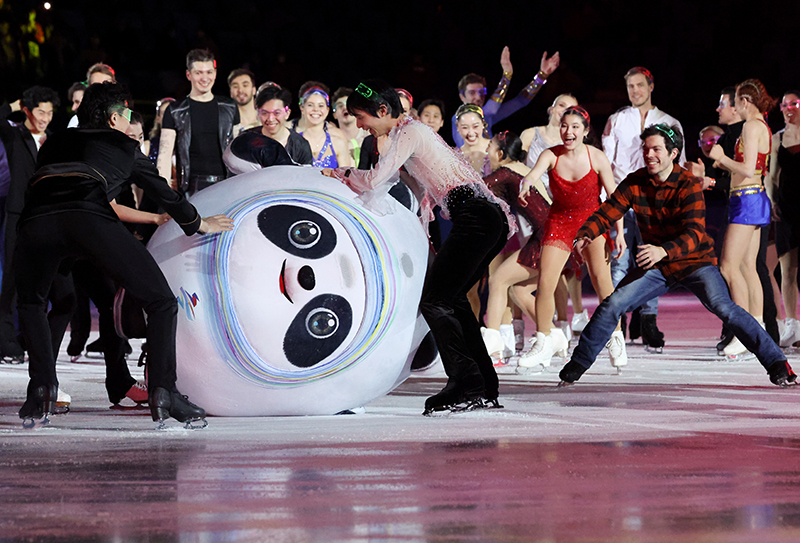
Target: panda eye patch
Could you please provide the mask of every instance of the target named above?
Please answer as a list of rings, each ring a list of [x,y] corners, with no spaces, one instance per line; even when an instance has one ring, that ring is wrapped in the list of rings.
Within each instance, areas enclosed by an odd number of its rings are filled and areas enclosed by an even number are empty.
[[[304,368],[309,368],[323,361],[333,353],[342,343],[350,331],[352,324],[352,309],[348,301],[341,296],[333,294],[323,294],[312,299],[304,307],[300,309],[287,330],[283,344],[284,353],[290,363],[297,367]]]
[[[287,253],[306,259],[318,259],[327,256],[336,248],[337,240],[336,233],[331,224],[327,219],[318,213],[308,208],[291,205],[275,205],[264,209],[259,212],[257,220],[259,230],[272,243]]]

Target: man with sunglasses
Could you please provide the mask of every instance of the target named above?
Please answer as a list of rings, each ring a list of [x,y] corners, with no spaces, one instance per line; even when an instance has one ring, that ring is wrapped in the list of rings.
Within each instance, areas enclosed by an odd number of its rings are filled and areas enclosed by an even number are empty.
[[[181,194],[169,188],[150,161],[138,149],[138,143],[126,135],[131,117],[128,92],[118,84],[107,82],[89,86],[78,111],[80,128],[68,130],[50,137],[39,153],[36,170],[28,185],[19,222],[14,268],[19,299],[18,308],[21,328],[29,354],[29,381],[26,401],[18,413],[28,427],[54,411],[58,387],[51,332],[46,313],[48,293],[55,283],[62,280],[76,259],[84,258],[93,262],[101,272],[115,278],[127,293],[141,301],[147,314],[148,372],[149,405],[153,419],[159,421],[172,417],[182,422],[199,421],[205,417],[204,410],[188,401],[176,388],[175,334],[178,308],[175,296],[152,256],[120,221],[139,222],[158,220],[159,216],[127,208],[113,208],[113,202],[122,189],[134,182],[161,205],[186,235],[216,233],[232,229],[232,221],[223,215],[203,218]],[[105,337],[114,344],[103,345],[107,351],[122,354],[122,339],[114,335],[113,331]],[[108,390],[110,400],[113,393],[124,397],[124,388],[116,391]]]
[[[515,98],[504,103],[513,72],[509,48],[505,47],[501,54],[502,79],[491,97],[490,101],[486,103],[487,90],[485,77],[473,73],[467,74],[460,79],[458,87],[459,91],[459,97],[464,104],[470,103],[482,108],[487,127],[488,137],[492,137],[492,126],[530,103],[558,66],[560,61],[560,56],[558,52],[548,58],[545,50],[540,63],[540,70],[534,78]],[[453,142],[457,148],[463,146],[464,142],[457,130],[457,122],[454,114],[451,121]]]
[[[292,160],[299,165],[312,164],[313,156],[308,141],[299,134],[289,129],[286,124],[290,114],[291,93],[287,90],[274,83],[261,89],[258,93],[256,99],[256,109],[261,126],[248,130],[252,132],[258,132],[265,136],[277,141],[284,147]]]

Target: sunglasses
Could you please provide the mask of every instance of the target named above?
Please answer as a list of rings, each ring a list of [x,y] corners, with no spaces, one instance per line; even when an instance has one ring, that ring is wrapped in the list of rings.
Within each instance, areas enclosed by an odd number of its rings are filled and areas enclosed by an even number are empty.
[[[699,146],[712,146],[716,144],[720,138],[722,136],[718,135],[707,139],[699,139],[698,142]]]
[[[791,101],[785,102],[780,104],[780,110],[783,112],[794,109],[800,109],[800,100],[793,100],[795,101]]]

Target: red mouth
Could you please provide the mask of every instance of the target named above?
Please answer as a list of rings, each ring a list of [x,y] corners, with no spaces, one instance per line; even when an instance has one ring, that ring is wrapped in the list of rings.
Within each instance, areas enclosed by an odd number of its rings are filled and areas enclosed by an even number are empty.
[[[294,303],[290,297],[286,291],[285,279],[284,277],[286,265],[286,261],[284,260],[279,277],[279,285],[280,291],[287,299],[290,303]]]

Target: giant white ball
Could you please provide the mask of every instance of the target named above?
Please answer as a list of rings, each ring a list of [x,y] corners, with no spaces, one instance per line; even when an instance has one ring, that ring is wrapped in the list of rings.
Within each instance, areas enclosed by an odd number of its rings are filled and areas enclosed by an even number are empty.
[[[427,265],[428,241],[415,214],[400,205],[393,205],[393,213],[377,215],[364,208],[349,189],[332,178],[323,177],[318,169],[282,166],[236,176],[197,193],[191,200],[203,216],[226,214],[234,220],[234,230],[220,234],[186,236],[172,221],[159,228],[148,246],[178,298],[177,367],[179,390],[214,416],[240,416],[332,414],[365,404],[389,392],[408,376],[410,363],[428,329],[417,310]]]

